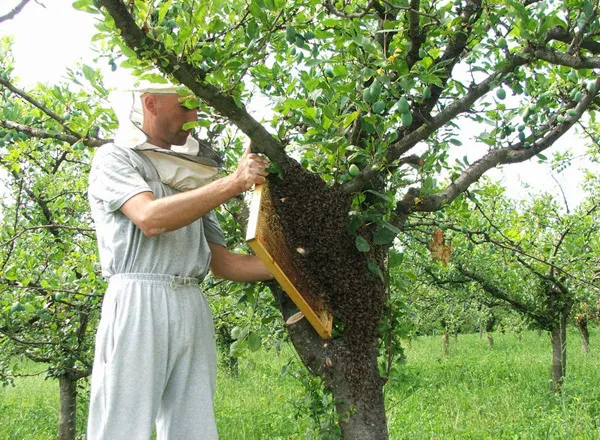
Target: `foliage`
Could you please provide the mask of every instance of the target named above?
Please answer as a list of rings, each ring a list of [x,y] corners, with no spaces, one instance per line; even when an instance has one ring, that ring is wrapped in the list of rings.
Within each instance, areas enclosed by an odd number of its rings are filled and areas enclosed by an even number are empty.
[[[90,375],[93,356],[93,338],[98,318],[101,299],[105,284],[98,271],[96,241],[87,200],[87,173],[92,152],[84,144],[98,134],[100,125],[108,129],[113,121],[99,100],[77,86],[77,80],[85,78],[94,85],[95,92],[104,91],[95,73],[84,66],[81,74],[71,70],[71,85],[37,86],[26,94],[14,87],[3,87],[0,99],[3,123],[0,129],[0,167],[5,174],[4,183],[7,191],[0,214],[0,376],[4,382],[25,373],[14,367],[14,357],[25,358],[42,364],[46,376],[75,382]],[[2,83],[10,80],[12,61],[8,41],[2,40]]]
[[[573,282],[564,289],[576,296],[586,267],[594,260],[582,254],[583,239],[595,240],[595,219],[578,212],[573,218],[557,216],[550,201],[536,200],[528,206],[537,221],[530,225],[526,214],[497,203],[502,190],[491,187],[464,195],[489,169],[531,159],[548,161],[547,150],[576,123],[593,130],[600,82],[594,72],[598,64],[598,9],[591,0],[482,2],[477,0],[355,2],[259,0],[230,2],[77,0],[73,6],[99,16],[97,40],[103,43],[101,56],[113,70],[124,68],[145,79],[163,82],[165,78],[186,85],[191,93],[186,104],[200,108],[197,126],[209,139],[223,139],[229,122],[254,141],[254,150],[267,156],[283,176],[292,156],[309,172],[318,174],[330,187],[352,200],[347,226],[365,269],[353,273],[369,280],[373,288],[364,292],[345,292],[344,299],[377,305],[359,322],[379,327],[380,355],[387,359],[387,371],[399,338],[410,331],[398,318],[415,310],[413,301],[401,295],[421,290],[422,274],[447,280],[466,270],[482,271],[491,265],[490,281],[501,289],[515,293],[521,306],[537,317],[545,311],[539,301],[548,282]],[[371,350],[360,350],[340,333],[326,346],[300,326],[289,331],[306,365],[331,384],[354,385],[330,357],[331,353],[369,354],[345,363],[348,371],[364,371],[374,365]],[[458,301],[451,295],[437,295],[435,303],[447,305],[436,312],[444,327],[462,325],[480,318],[471,315],[473,288],[461,288]],[[56,125],[56,118],[45,119],[53,128],[90,144],[96,127],[110,128],[109,111],[86,113],[82,121]],[[270,120],[259,123],[247,110],[257,93],[267,99]],[[421,268],[406,264],[415,255],[418,262],[433,249],[441,250],[441,260],[449,266]],[[384,404],[379,404],[374,416],[375,438],[386,438]],[[354,392],[354,396],[381,395],[380,377],[361,375],[374,393]],[[101,82],[92,68],[83,66],[83,77],[102,95]],[[241,344],[249,344],[253,328],[244,324],[236,333]],[[478,129],[468,146],[462,135],[465,127],[476,123]],[[17,115],[10,104],[3,125],[12,127]],[[443,233],[427,251],[433,231],[439,226]],[[11,128],[16,139],[29,132],[23,127]],[[552,159],[555,164],[568,164],[568,154]],[[467,215],[474,202],[483,215]],[[392,249],[396,237],[403,234],[401,248]],[[349,418],[348,425],[367,418]],[[349,399],[335,397],[337,406]],[[378,341],[368,340],[365,345],[372,348]],[[415,285],[399,279],[405,274]]]

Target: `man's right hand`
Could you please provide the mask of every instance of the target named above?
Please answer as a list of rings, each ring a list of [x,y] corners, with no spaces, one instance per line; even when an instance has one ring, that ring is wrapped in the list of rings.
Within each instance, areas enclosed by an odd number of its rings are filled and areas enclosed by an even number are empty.
[[[261,184],[265,182],[265,177],[269,174],[265,169],[269,166],[269,162],[266,159],[255,153],[251,153],[252,142],[250,142],[239,162],[237,168],[232,176],[238,185],[243,193],[255,184]]]

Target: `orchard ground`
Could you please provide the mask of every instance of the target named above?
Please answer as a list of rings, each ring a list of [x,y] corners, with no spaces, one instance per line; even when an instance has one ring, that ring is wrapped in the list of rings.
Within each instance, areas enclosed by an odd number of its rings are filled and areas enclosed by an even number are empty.
[[[550,361],[551,355],[549,337],[546,333],[524,332],[520,341],[514,333],[495,333],[493,348],[476,334],[458,335],[456,340],[452,339],[448,356],[442,356],[440,336],[419,337],[409,344],[405,340],[407,363],[394,366],[392,377],[385,389],[387,412],[391,439],[592,439],[600,438],[600,369],[600,331],[596,328],[591,330],[590,352],[582,353],[579,334],[573,330],[569,332],[567,373],[562,396],[549,393]],[[279,354],[274,350],[261,350],[240,360],[239,377],[231,377],[221,370],[219,374],[216,408],[221,440],[334,439],[336,430],[330,415],[331,397],[321,393],[297,361],[291,349],[285,347]],[[10,440],[24,439],[46,440],[55,439],[58,410],[58,391],[56,381],[31,377],[18,380],[16,386],[0,389],[0,438]],[[79,413],[78,433],[82,436],[85,430],[86,405],[84,400]],[[30,372],[35,371],[35,365],[19,364]],[[318,429],[330,434],[319,438]]]

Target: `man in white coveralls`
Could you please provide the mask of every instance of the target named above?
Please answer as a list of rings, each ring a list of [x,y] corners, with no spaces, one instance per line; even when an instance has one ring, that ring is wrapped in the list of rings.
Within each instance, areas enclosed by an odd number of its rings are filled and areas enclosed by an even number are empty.
[[[96,228],[102,272],[109,282],[102,308],[102,315],[97,334],[88,423],[88,440],[149,440],[155,424],[158,440],[205,440],[218,439],[213,407],[216,371],[216,350],[213,323],[208,303],[198,284],[210,269],[215,276],[235,281],[258,281],[272,279],[271,275],[256,256],[231,253],[226,247],[222,232],[212,209],[265,180],[267,160],[247,150],[233,173],[225,177],[216,178],[217,169],[210,160],[178,153],[197,153],[198,144],[182,126],[197,119],[197,111],[185,108],[175,86],[143,89],[132,92],[129,117],[120,119],[120,129],[114,142],[100,147],[93,158],[89,184],[89,201]]]

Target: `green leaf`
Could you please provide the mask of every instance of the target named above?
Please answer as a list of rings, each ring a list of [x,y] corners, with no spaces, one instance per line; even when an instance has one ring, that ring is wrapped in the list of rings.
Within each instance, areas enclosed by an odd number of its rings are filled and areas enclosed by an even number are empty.
[[[363,237],[359,235],[358,235],[355,240],[356,248],[361,252],[368,252],[370,249],[370,245],[368,241]]]
[[[384,278],[383,273],[377,264],[371,261],[368,261],[367,264],[368,271],[378,276],[382,282],[385,282]]]
[[[349,126],[358,116],[358,111],[355,111],[345,116],[343,122],[343,127],[345,128]]]
[[[248,333],[248,337],[247,341],[248,343],[248,347],[253,353],[261,348],[261,339],[260,335],[254,332]]]
[[[373,239],[373,243],[376,245],[384,245],[392,243],[396,235],[396,234],[386,227],[382,227],[375,232]]]
[[[171,6],[172,2],[172,0],[168,0],[160,7],[158,17],[158,24],[161,24],[168,11]]]

